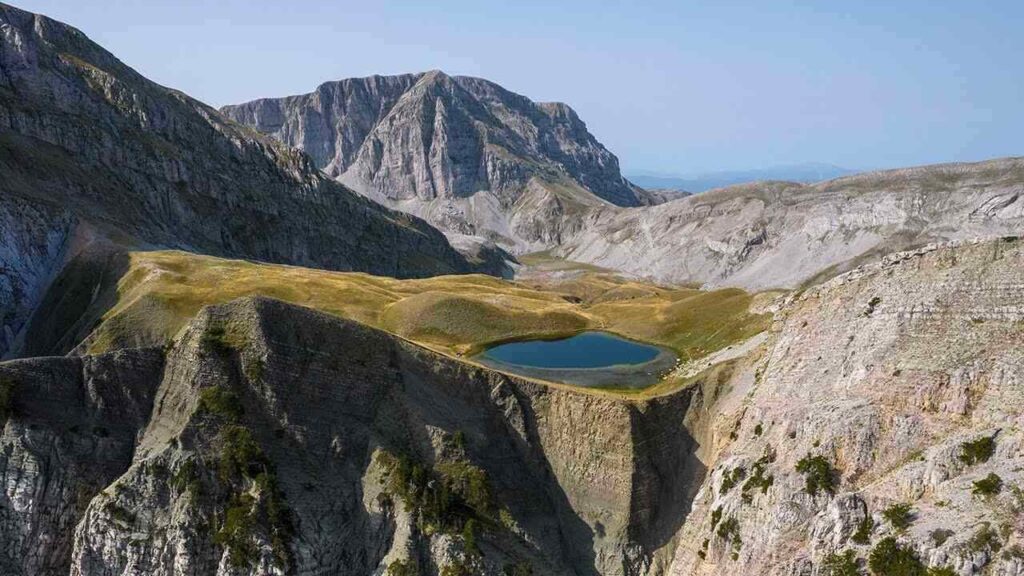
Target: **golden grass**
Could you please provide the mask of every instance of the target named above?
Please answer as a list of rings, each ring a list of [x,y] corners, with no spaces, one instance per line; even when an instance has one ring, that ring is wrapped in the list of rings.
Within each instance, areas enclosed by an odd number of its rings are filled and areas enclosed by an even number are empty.
[[[590,271],[564,281],[517,283],[482,275],[446,276],[415,280],[401,280],[358,273],[345,273],[217,258],[174,251],[131,253],[129,270],[118,284],[118,300],[91,337],[90,351],[98,352],[114,347],[159,344],[170,340],[203,306],[224,303],[245,296],[262,295],[305,306],[380,328],[444,353],[469,356],[492,343],[526,338],[566,336],[587,329],[601,329],[670,348],[684,358],[701,356],[762,331],[767,325],[767,316],[749,313],[753,295],[736,289],[708,291],[659,287]]]

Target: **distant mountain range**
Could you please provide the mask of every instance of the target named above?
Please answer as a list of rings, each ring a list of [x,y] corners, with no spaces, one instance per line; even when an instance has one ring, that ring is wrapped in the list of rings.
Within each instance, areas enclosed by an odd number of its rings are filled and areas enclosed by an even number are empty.
[[[825,163],[799,163],[801,164],[783,165],[759,169],[731,171],[721,171],[691,174],[673,174],[645,171],[636,171],[627,174],[627,178],[636,185],[649,189],[673,189],[696,193],[718,188],[759,181],[782,181],[804,183],[814,183],[856,173],[857,171]]]

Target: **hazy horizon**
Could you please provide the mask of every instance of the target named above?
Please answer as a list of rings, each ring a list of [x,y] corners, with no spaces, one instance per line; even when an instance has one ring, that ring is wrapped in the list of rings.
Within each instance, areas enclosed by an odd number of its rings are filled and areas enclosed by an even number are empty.
[[[14,3],[76,26],[142,74],[216,106],[254,99],[310,92],[324,81],[377,74],[396,74],[436,69],[486,78],[536,101],[564,101],[576,110],[595,136],[618,157],[625,173],[695,174],[817,162],[862,170],[1022,155],[1019,134],[1024,125],[1024,78],[1015,73],[1024,54],[1024,6],[1003,2],[919,2],[831,9],[794,2],[777,2],[772,9],[750,2],[695,6],[664,1],[596,6],[574,0],[560,4],[521,2],[513,10],[461,1],[425,5],[404,1],[375,4],[317,1],[259,7],[233,0],[210,6],[196,0],[154,2],[35,0]]]

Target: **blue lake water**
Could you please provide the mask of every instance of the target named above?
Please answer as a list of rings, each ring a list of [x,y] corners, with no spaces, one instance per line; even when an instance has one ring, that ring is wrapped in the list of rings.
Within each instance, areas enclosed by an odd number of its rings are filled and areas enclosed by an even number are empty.
[[[620,365],[643,364],[656,358],[661,351],[659,348],[631,341],[603,332],[585,332],[569,338],[557,340],[539,340],[515,342],[496,346],[485,351],[482,357],[508,364],[531,367],[559,369],[575,369],[598,368]]]

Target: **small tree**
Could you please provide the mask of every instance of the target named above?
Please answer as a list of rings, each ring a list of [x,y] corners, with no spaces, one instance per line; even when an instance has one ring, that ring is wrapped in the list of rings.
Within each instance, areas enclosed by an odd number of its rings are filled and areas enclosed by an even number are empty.
[[[915,553],[910,549],[899,545],[893,537],[887,537],[880,541],[872,550],[869,556],[868,565],[873,575],[878,576],[927,576],[927,570]]]
[[[992,496],[1001,492],[1003,483],[1001,477],[994,473],[990,473],[984,478],[973,482],[972,494],[984,497]]]
[[[897,530],[902,531],[909,527],[912,522],[913,516],[911,512],[911,505],[904,503],[895,504],[885,509],[882,513],[883,517]]]
[[[979,439],[971,442],[965,442],[961,444],[961,451],[959,458],[964,464],[971,465],[987,462],[994,453],[995,447],[995,442],[993,437],[983,437]]]
[[[817,495],[819,491],[824,491],[830,494],[834,494],[836,486],[835,472],[828,461],[822,456],[812,456],[809,454],[797,462],[796,471],[804,475],[806,492],[813,496]]]
[[[822,566],[822,572],[823,576],[859,576],[860,573],[854,551],[849,549],[840,554],[830,554],[824,560]]]

